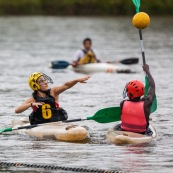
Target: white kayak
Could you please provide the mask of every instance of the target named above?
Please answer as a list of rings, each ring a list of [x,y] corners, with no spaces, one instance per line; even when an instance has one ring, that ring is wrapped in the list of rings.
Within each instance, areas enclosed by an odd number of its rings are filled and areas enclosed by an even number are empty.
[[[64,141],[74,141],[72,142],[84,140],[88,135],[88,131],[83,127],[77,125],[66,123],[59,122],[55,122],[45,125],[43,125],[29,129],[26,129],[16,130],[17,133],[22,134],[28,135],[32,137],[45,138],[53,138],[57,140]],[[30,125],[28,119],[29,118],[17,118],[12,121],[12,126],[13,128],[18,127]]]
[[[118,64],[101,63],[93,63],[91,64],[79,65],[76,67],[74,67],[70,65],[68,68],[76,72],[85,73],[94,73],[98,72],[115,73],[134,73],[134,71],[132,71],[128,65]]]
[[[149,127],[152,132],[152,135],[145,135],[137,133],[130,132],[124,131],[119,131],[114,129],[114,126],[112,129],[108,130],[108,132],[106,134],[107,139],[110,143],[119,145],[124,144],[137,144],[148,143],[154,139],[157,135],[156,131],[152,125],[150,123]]]

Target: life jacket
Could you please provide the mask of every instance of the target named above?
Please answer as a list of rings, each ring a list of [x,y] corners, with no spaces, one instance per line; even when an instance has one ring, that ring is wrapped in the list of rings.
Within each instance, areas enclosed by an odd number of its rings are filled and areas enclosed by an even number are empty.
[[[84,64],[92,63],[96,63],[97,61],[94,53],[92,49],[88,51],[84,50],[82,50],[84,53],[85,54],[84,57],[82,57],[79,61],[79,63]]]
[[[123,107],[122,108],[121,121],[122,121],[121,125],[121,129],[127,131],[141,133],[141,132],[145,132],[147,127],[147,122],[145,117],[144,108],[144,101],[135,102],[129,101],[124,101]]]
[[[54,97],[50,95],[50,89],[45,92],[46,93],[46,97],[39,97],[34,91],[33,96],[36,102],[44,102],[45,104],[41,106],[38,107],[40,108],[34,107],[32,112],[29,118],[31,124],[36,124],[52,122],[66,120],[68,118],[67,113],[64,109],[60,108],[58,103],[55,102],[55,98]]]

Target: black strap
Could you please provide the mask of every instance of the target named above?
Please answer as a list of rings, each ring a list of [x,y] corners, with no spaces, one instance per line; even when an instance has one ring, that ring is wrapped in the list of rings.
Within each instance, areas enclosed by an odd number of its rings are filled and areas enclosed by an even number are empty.
[[[85,55],[86,53],[87,55],[87,51],[85,49],[81,49]]]

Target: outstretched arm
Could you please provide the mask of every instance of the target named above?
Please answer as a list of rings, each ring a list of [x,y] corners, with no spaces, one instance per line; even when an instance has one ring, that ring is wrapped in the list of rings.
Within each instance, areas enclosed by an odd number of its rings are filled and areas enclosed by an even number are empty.
[[[143,69],[146,73],[148,77],[149,81],[149,88],[147,96],[147,98],[151,103],[153,101],[155,94],[155,83],[153,78],[150,72],[149,67],[146,63],[143,67]]]
[[[53,87],[51,90],[55,96],[59,95],[59,94],[68,89],[72,87],[78,83],[78,82],[82,83],[86,83],[86,81],[91,77],[89,76],[84,76],[86,77],[76,79],[71,81],[67,82],[61,86],[57,87]]]

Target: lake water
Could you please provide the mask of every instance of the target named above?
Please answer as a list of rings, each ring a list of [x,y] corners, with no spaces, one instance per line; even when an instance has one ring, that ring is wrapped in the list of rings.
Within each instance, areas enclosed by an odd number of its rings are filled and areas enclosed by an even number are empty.
[[[55,71],[47,67],[52,60],[65,60],[70,62],[74,59],[74,55],[77,50],[82,47],[82,40],[86,37],[91,37],[93,40],[93,47],[99,52],[101,61],[116,60],[133,57],[141,57],[138,31],[132,26],[130,17],[119,17],[115,18],[99,17],[35,17],[0,17],[0,93],[1,97],[0,102],[0,128],[10,127],[13,118],[20,117],[27,117],[31,110],[28,110],[23,113],[16,115],[14,109],[30,96],[32,92],[29,88],[27,82],[28,76],[35,71],[40,71],[45,73],[50,76],[54,81],[54,85],[60,85],[69,80],[84,76],[85,75],[68,70]],[[149,27],[143,31],[143,35],[146,57],[146,61],[150,66],[151,72],[155,80],[157,89],[158,108],[156,112],[152,114],[153,124],[157,131],[158,135],[156,139],[152,143],[143,145],[135,145],[117,146],[109,144],[106,140],[105,135],[106,131],[117,123],[100,124],[94,121],[79,122],[77,124],[89,127],[90,138],[85,143],[72,143],[58,142],[53,140],[37,139],[26,136],[19,135],[12,132],[7,133],[0,136],[0,161],[44,164],[48,164],[69,167],[76,167],[94,169],[120,170],[125,172],[142,173],[164,172],[171,173],[173,169],[173,108],[172,104],[173,100],[173,84],[172,80],[173,68],[173,59],[172,61],[173,48],[173,18],[169,17],[151,17],[151,23]],[[69,119],[78,118],[84,118],[87,116],[92,115],[98,110],[107,107],[118,106],[122,98],[122,93],[125,85],[129,80],[136,79],[144,81],[144,74],[142,70],[142,60],[137,64],[138,73],[132,74],[113,74],[103,73],[93,74],[90,79],[86,84],[78,84],[60,95],[60,105],[68,111]],[[28,168],[3,168],[4,172],[36,172],[39,170],[32,170]]]

